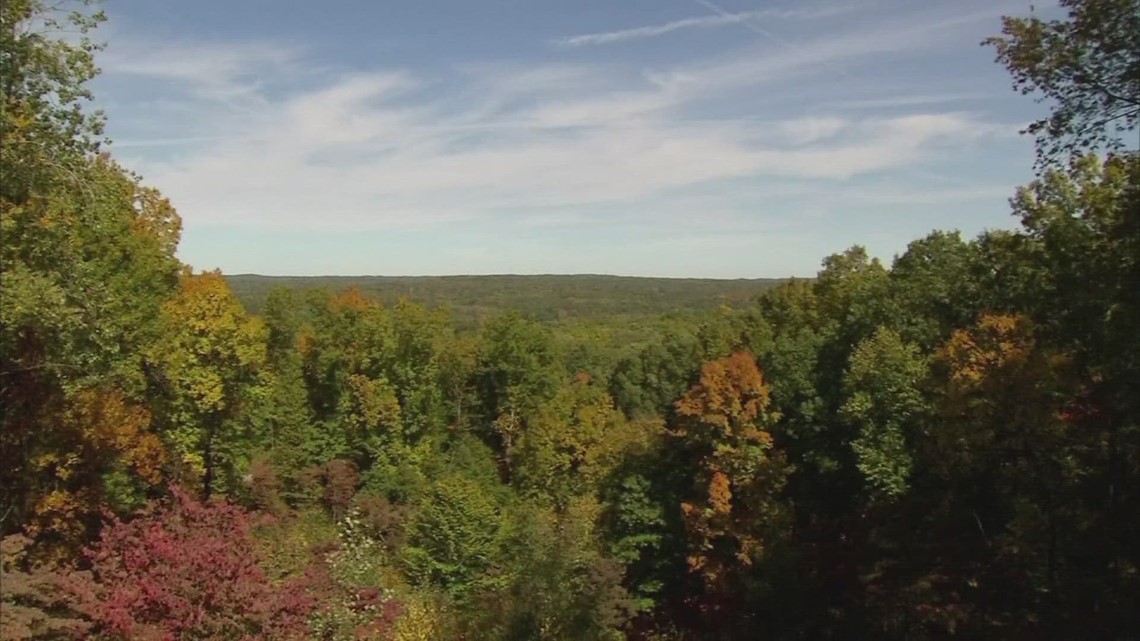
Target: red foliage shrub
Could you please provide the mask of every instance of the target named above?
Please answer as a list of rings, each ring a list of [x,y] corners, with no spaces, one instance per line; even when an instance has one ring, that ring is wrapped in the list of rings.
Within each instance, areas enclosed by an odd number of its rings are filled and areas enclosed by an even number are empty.
[[[278,585],[268,580],[258,563],[250,537],[251,517],[244,509],[218,500],[202,503],[177,488],[169,502],[151,505],[129,522],[113,518],[103,532],[100,542],[88,552],[95,581],[91,590],[80,596],[83,610],[104,634],[131,639],[188,639],[215,640],[301,639],[306,637],[307,618],[317,605],[311,594],[320,577],[312,576]]]

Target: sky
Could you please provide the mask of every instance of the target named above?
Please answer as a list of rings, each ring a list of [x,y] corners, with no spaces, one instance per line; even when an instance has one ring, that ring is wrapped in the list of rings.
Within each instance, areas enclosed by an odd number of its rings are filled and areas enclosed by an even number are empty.
[[[179,258],[197,268],[278,275],[421,275],[523,273],[602,273],[641,276],[736,278],[814,276],[823,257],[859,243],[886,261],[934,229],[958,229],[969,238],[986,229],[1015,227],[1007,202],[1017,186],[1032,180],[1032,140],[1017,132],[1046,109],[1011,89],[1008,75],[980,40],[1000,32],[1000,16],[1028,14],[1028,0],[334,0],[288,3],[271,0],[106,0],[101,75],[93,84],[117,158],[170,198],[184,220]]]

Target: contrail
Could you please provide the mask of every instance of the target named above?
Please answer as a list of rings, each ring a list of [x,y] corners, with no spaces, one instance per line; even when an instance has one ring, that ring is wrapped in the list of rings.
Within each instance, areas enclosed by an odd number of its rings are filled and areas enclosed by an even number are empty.
[[[749,12],[736,14],[724,14],[683,19],[663,24],[639,27],[608,32],[579,35],[555,40],[553,44],[570,47],[605,44],[635,39],[650,38],[685,29],[713,27],[736,23],[741,23],[747,18],[758,14],[761,12]]]
[[[784,39],[761,27],[751,20],[746,17],[743,19],[734,21],[755,33],[773,40],[782,45],[794,51],[800,51],[800,47],[791,42]],[[708,0],[695,0],[695,2],[723,17],[741,15],[739,14],[732,14],[721,7]],[[826,63],[819,63],[824,67],[837,74],[847,79],[854,80],[859,79],[842,69]]]

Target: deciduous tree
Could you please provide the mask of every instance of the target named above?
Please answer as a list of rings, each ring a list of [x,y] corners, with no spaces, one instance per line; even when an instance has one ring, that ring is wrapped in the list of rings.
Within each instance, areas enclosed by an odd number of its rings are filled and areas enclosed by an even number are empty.
[[[1045,21],[1036,16],[1003,18],[1003,36],[989,38],[982,43],[996,48],[997,61],[1005,65],[1013,77],[1014,87],[1024,94],[1038,94],[1039,100],[1052,102],[1051,114],[1030,124],[1026,131],[1037,137],[1039,162],[1045,163],[1101,147],[1140,149],[1137,128],[1140,123],[1140,3],[1135,0],[1060,0],[1060,4],[1068,13],[1066,19]]]
[[[204,497],[224,487],[221,472],[235,472],[243,454],[238,444],[251,441],[250,424],[243,411],[256,387],[260,385],[267,358],[265,328],[260,320],[247,315],[219,272],[193,274],[188,271],[181,276],[179,294],[163,305],[163,329],[161,338],[150,351],[150,358],[161,373],[161,388],[157,391],[166,398],[164,416],[166,423],[165,436],[171,449],[192,479],[200,483]]]
[[[734,568],[751,566],[764,557],[766,547],[784,525],[780,495],[788,471],[782,453],[774,449],[771,434],[766,430],[778,418],[770,412],[770,391],[752,356],[739,352],[728,357],[706,363],[702,368],[699,382],[676,402],[677,422],[675,432],[692,459],[694,480],[693,495],[681,505],[690,539],[689,564],[691,570],[700,574],[715,595],[725,596]]]

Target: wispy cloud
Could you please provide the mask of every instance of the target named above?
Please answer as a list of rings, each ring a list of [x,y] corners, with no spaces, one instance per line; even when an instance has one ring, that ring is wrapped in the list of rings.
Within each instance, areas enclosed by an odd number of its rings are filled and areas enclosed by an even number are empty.
[[[930,145],[958,144],[985,133],[985,125],[964,114],[937,114],[858,120],[792,118],[774,121],[688,121],[678,117],[670,97],[648,92],[549,100],[488,115],[482,105],[426,104],[408,107],[394,101],[410,80],[383,74],[372,76],[345,76],[325,87],[271,103],[244,135],[169,161],[144,163],[144,171],[200,223],[299,228],[382,228],[494,217],[504,210],[541,210],[650,198],[667,191],[728,179],[757,175],[843,180],[921,161]]]
[[[816,107],[837,110],[852,110],[895,109],[920,106],[927,107],[934,105],[945,105],[955,103],[994,100],[994,95],[978,92],[892,95],[862,98],[847,98],[836,100],[831,100],[821,103]]]
[[[900,104],[873,116],[841,109],[804,111],[796,102],[813,89],[839,102],[847,95],[827,82],[812,84],[812,73],[827,65],[855,64],[930,46],[957,26],[981,19],[976,15],[919,13],[848,30],[839,25],[791,47],[760,41],[738,49],[644,70],[613,64],[575,64],[559,61],[457,63],[441,72],[392,67],[331,74],[301,73],[307,63],[303,53],[275,45],[127,42],[103,65],[112,79],[147,81],[133,88],[142,95],[159,85],[181,101],[120,114],[128,129],[122,149],[138,157],[132,164],[176,201],[189,225],[236,226],[298,230],[392,229],[527,217],[532,226],[590,225],[590,211],[664,211],[691,202],[692,193],[716,192],[708,209],[689,207],[684,211],[729,216],[767,194],[778,195],[780,181],[811,183],[801,194],[824,191],[866,202],[878,196],[895,204],[924,203],[915,193],[852,191],[852,181],[904,168],[920,167],[989,141],[1009,128],[974,113],[945,110],[937,101]],[[577,47],[733,22],[720,14],[634,30],[578,36]],[[792,107],[759,113],[736,105],[742,88],[761,95],[777,85]],[[149,138],[138,131],[156,131],[160,122],[167,134]],[[779,85],[790,77],[805,81],[798,88]],[[162,147],[163,154],[147,155],[150,147]],[[145,61],[131,53],[148,48]],[[949,189],[934,200],[954,197]]]
[[[562,47],[576,47],[611,44],[658,37],[678,31],[696,29],[706,29],[730,25],[747,24],[752,20],[765,18],[778,19],[805,19],[835,16],[853,10],[852,6],[833,6],[813,9],[769,9],[730,13],[725,11],[718,11],[710,15],[689,17],[669,22],[604,32],[583,34],[555,39],[552,44]]]
[[[301,56],[301,51],[266,42],[227,43],[189,42],[164,42],[128,39],[114,42],[97,60],[107,75],[176,83],[181,88],[218,100],[255,96],[260,86],[260,80],[269,73],[278,74],[287,69],[297,71],[293,66]]]
[[[833,75],[835,67],[857,65],[878,57],[903,54],[915,50],[933,50],[960,37],[962,27],[996,20],[1003,12],[1003,5],[996,3],[983,9],[915,15],[900,15],[857,28],[835,30],[794,43],[781,42],[777,50],[759,47],[737,51],[716,58],[701,60],[654,75],[654,83],[680,91],[703,92],[727,86],[756,86],[794,75],[806,84],[811,74]]]

